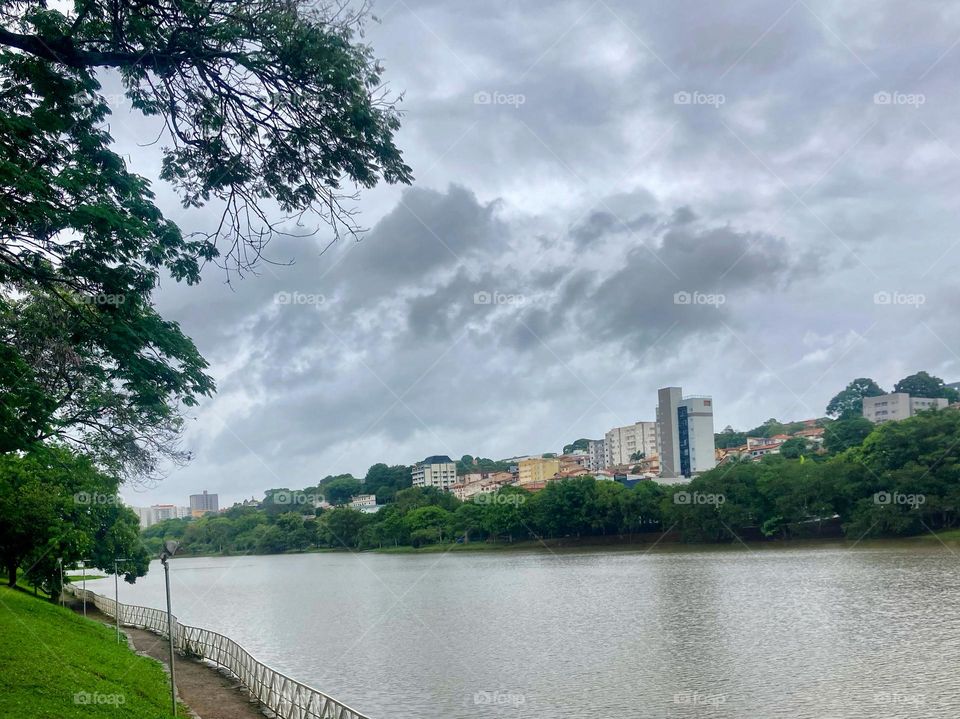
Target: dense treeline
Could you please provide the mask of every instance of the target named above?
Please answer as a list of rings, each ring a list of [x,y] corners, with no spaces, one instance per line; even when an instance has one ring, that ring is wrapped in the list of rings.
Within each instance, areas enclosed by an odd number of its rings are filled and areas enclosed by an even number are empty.
[[[960,501],[960,411],[946,410],[878,426],[860,443],[830,456],[802,455],[795,459],[774,455],[757,462],[746,461],[723,465],[684,485],[666,486],[646,480],[632,487],[588,477],[551,482],[536,494],[513,486],[462,503],[452,495],[435,489],[408,488],[397,491],[393,502],[371,515],[344,506],[314,512],[302,506],[291,512],[275,504],[270,509],[234,508],[219,516],[194,520],[171,520],[144,531],[147,542],[157,546],[163,537],[178,537],[189,552],[279,552],[324,547],[359,549],[482,541],[509,542],[528,539],[675,532],[686,541],[733,541],[740,536],[782,538],[816,535],[824,522],[840,522],[847,537],[910,535],[957,526]]]

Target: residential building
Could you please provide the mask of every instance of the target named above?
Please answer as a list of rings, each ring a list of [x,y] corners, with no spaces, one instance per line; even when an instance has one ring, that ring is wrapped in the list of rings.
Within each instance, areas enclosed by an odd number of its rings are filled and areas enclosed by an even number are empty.
[[[350,508],[366,513],[374,513],[379,510],[380,506],[377,503],[375,494],[362,494],[354,496],[349,504]]]
[[[747,437],[746,448],[750,450],[763,447],[772,446],[778,446],[790,437],[786,435],[780,435],[772,437]]]
[[[587,451],[588,460],[587,467],[594,471],[602,470],[606,465],[605,439],[598,440],[588,440]]]
[[[461,481],[451,486],[450,490],[456,497],[462,501],[469,499],[476,495],[494,492],[505,486],[513,483],[515,477],[509,472],[495,472],[491,473],[483,473],[482,478],[469,481],[465,478],[475,476],[475,474],[461,476]]]
[[[148,507],[130,507],[138,515],[140,522],[140,526],[144,529],[165,520],[183,518],[191,516],[190,508],[171,504],[158,504]]]
[[[518,483],[521,487],[534,483],[544,482],[553,479],[560,470],[560,459],[555,457],[551,458],[533,457],[524,459],[519,462]]]
[[[206,489],[200,494],[190,495],[189,500],[191,516],[198,517],[208,513],[215,513],[219,511],[218,494],[209,494]]]
[[[918,412],[936,408],[941,409],[946,408],[950,402],[944,398],[928,398],[912,397],[907,393],[892,393],[873,397],[863,397],[862,402],[862,411],[864,417],[875,423],[900,420],[914,416]]]
[[[421,462],[414,465],[412,472],[412,483],[414,487],[436,487],[440,489],[447,490],[453,485],[457,483],[456,464],[448,455],[434,455],[426,458]]]
[[[633,424],[622,427],[616,427],[607,432],[604,439],[605,459],[605,467],[629,465],[636,462],[634,458],[638,453],[647,456],[658,453],[656,422],[639,421]]]
[[[716,466],[712,398],[708,396],[683,396],[681,387],[666,387],[658,390],[658,405],[656,411],[657,446],[659,450],[660,478],[667,481],[693,477]]]
[[[585,453],[573,453],[571,454],[560,455],[557,459],[560,461],[560,470],[581,469],[589,469],[589,456]]]

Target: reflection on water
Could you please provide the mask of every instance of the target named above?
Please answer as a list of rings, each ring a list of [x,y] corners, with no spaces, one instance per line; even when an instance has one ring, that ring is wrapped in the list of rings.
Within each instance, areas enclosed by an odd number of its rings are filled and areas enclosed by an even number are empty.
[[[960,558],[942,546],[891,543],[850,549],[840,545],[762,549],[532,552],[459,553],[448,555],[311,554],[262,557],[174,559],[171,566],[175,612],[183,622],[224,632],[274,668],[327,692],[375,718],[594,717],[798,717],[803,718],[960,717],[960,591]],[[135,586],[121,585],[122,602],[163,607],[163,575],[158,563]],[[112,594],[112,579],[88,583],[93,590]]]

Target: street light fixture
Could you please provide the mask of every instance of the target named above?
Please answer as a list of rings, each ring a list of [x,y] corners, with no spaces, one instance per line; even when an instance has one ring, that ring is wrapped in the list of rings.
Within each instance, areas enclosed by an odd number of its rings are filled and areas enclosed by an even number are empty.
[[[172,708],[172,715],[176,718],[177,712],[174,648],[175,644],[175,635],[172,611],[168,560],[173,557],[180,544],[174,540],[166,540],[159,557],[163,565],[165,574],[169,652],[169,662]]]

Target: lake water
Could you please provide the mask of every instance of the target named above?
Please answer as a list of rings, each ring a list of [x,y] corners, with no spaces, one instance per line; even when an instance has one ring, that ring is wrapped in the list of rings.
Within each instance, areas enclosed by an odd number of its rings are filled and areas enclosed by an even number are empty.
[[[183,623],[214,629],[233,638],[264,662],[345,702],[376,719],[470,719],[485,717],[587,718],[685,717],[898,718],[960,717],[960,557],[942,546],[893,543],[848,549],[842,545],[723,550],[549,551],[395,555],[337,553],[223,558],[175,558],[171,564],[174,611]],[[164,607],[162,567],[154,562],[149,575],[132,586],[121,583],[121,602]],[[90,589],[112,596],[113,579],[87,583]]]

